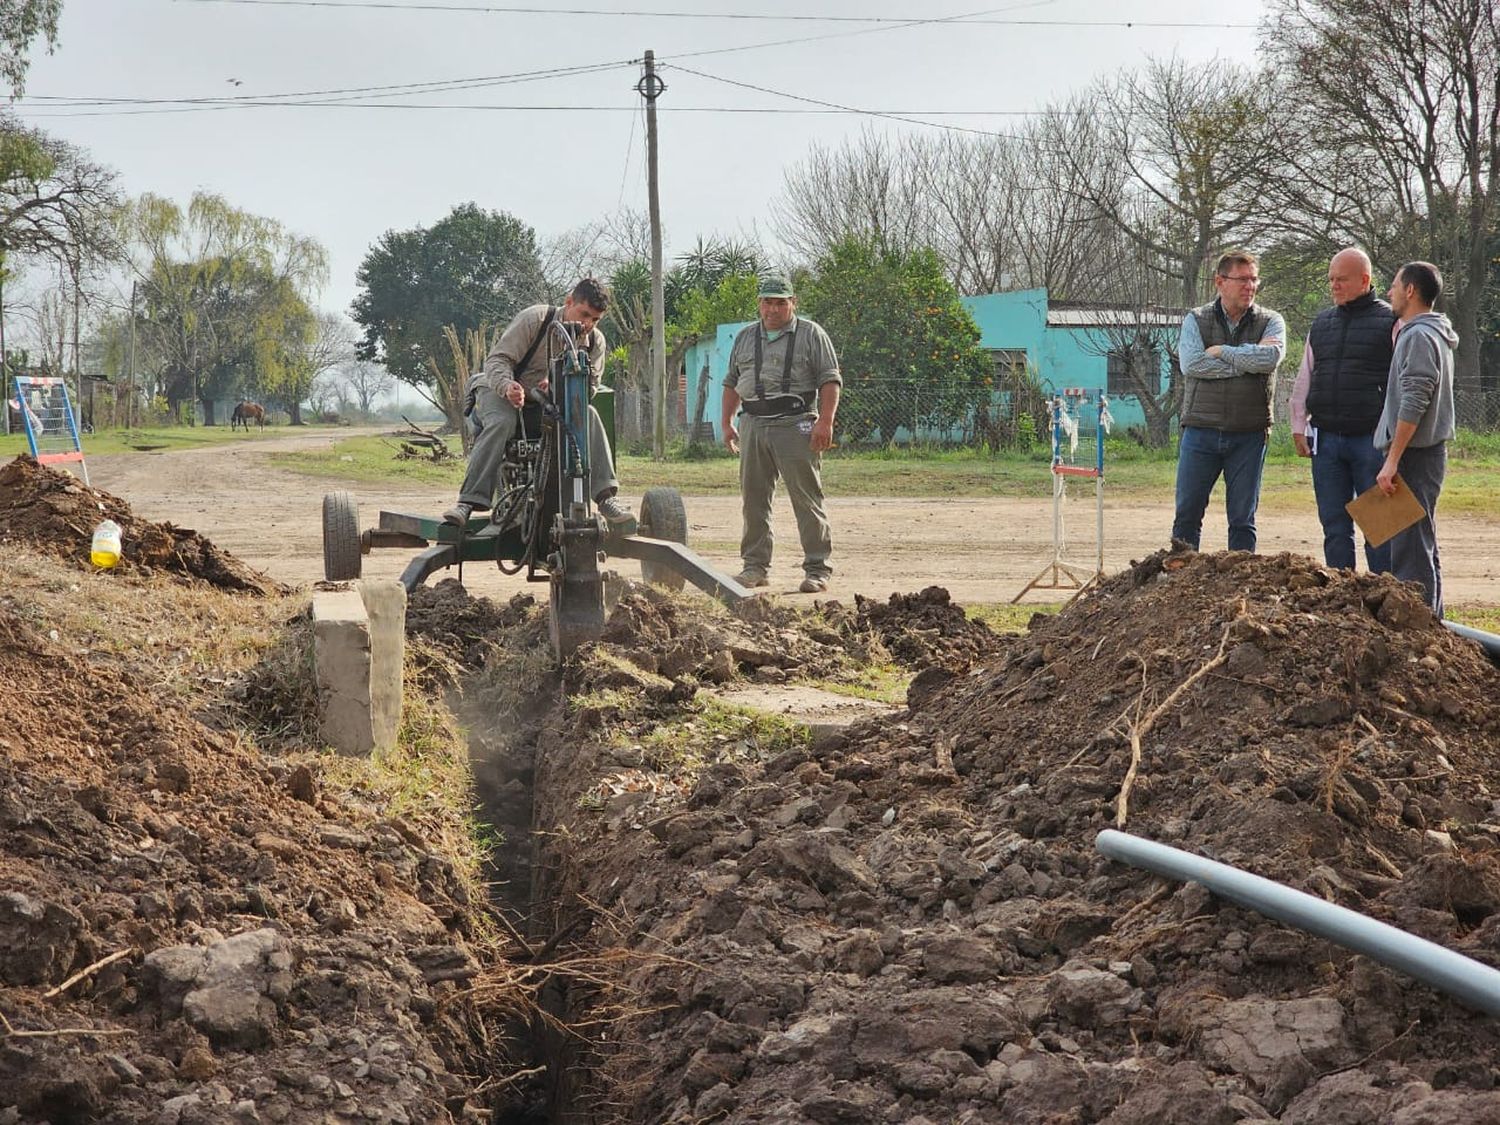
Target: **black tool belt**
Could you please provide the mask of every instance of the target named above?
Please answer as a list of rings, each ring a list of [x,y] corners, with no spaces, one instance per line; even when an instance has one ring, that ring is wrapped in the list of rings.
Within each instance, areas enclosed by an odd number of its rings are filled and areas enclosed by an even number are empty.
[[[795,394],[779,394],[766,397],[741,400],[742,411],[751,416],[761,418],[777,418],[800,415],[809,412],[808,402],[803,396]]]

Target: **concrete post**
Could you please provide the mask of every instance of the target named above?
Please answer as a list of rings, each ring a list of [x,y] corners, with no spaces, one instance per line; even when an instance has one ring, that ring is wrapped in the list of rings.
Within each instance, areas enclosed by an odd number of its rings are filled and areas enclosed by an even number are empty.
[[[406,591],[398,580],[363,581],[349,583],[323,583],[314,592],[313,603],[315,672],[320,708],[320,736],[341,754],[360,755],[394,746],[400,722]]]

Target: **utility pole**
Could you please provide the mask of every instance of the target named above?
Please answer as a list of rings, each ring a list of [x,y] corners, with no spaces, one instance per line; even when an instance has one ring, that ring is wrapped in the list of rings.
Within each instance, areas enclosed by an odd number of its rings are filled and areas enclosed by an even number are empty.
[[[133,278],[130,303],[129,322],[128,375],[129,396],[126,405],[126,425],[129,430],[133,421],[137,420],[135,360],[136,332],[136,313],[137,283]]]
[[[644,56],[644,73],[636,88],[646,100],[647,116],[647,150],[649,218],[651,228],[652,262],[651,300],[652,304],[652,333],[651,356],[653,419],[653,457],[659,461],[665,458],[666,430],[666,402],[665,325],[662,235],[658,181],[658,150],[656,100],[665,89],[665,85],[655,72],[654,50],[646,50]]]
[[[75,255],[71,263],[71,269],[73,285],[73,313],[72,338],[73,362],[77,395],[75,410],[81,412],[83,408],[83,376],[80,351],[81,262],[75,247]],[[87,420],[90,424],[94,423],[93,401],[91,388]]]
[[[11,388],[11,381],[5,341],[4,304],[4,283],[6,272],[3,245],[0,245],[0,401],[5,404],[0,410],[0,415],[3,415],[3,431],[7,436],[10,432],[10,414],[9,399]]]

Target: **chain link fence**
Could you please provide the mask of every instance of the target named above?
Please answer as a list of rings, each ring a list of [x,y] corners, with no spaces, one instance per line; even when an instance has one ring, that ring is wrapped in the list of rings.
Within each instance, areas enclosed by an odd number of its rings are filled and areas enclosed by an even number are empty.
[[[1485,433],[1500,431],[1500,370],[1488,370],[1483,365],[1475,375],[1457,375],[1455,382],[1455,406],[1458,426]]]
[[[846,376],[841,392],[836,441],[844,449],[901,448],[951,448],[1028,449],[1051,440],[1047,397],[1028,380],[1007,388],[988,386],[968,389],[936,386],[905,379]],[[651,441],[651,407],[649,391],[628,386],[615,388],[615,418],[617,442],[626,448]],[[669,433],[676,438],[687,438],[697,422],[698,440],[711,442],[713,420],[699,415],[699,404],[692,395],[680,410],[673,394],[668,402]]]
[[[1028,450],[1051,442],[1051,417],[1048,397],[1033,378],[999,379],[994,385],[971,389],[943,388],[902,378],[846,376],[841,395],[836,440],[840,448],[852,450],[882,448],[971,448],[998,451]],[[1455,381],[1458,425],[1484,434],[1500,431],[1500,376],[1482,374]],[[651,435],[650,394],[632,388],[616,388],[616,433],[621,445],[649,443]],[[687,438],[697,417],[697,440],[712,444],[714,419],[699,415],[694,395],[679,409],[675,393],[669,403],[669,434],[676,439]],[[1276,418],[1279,427],[1285,429],[1291,377],[1280,378]],[[1144,424],[1136,422],[1117,431],[1118,440],[1148,445]],[[1175,444],[1178,423],[1171,421],[1169,444]],[[1091,428],[1094,414],[1085,410],[1083,422]]]
[[[839,409],[839,444],[851,448],[900,447],[960,447],[1001,449],[1028,448],[1049,438],[1048,404],[1043,393],[1030,380],[1019,380],[1006,387],[986,386],[970,388],[941,387],[899,378],[845,378]]]

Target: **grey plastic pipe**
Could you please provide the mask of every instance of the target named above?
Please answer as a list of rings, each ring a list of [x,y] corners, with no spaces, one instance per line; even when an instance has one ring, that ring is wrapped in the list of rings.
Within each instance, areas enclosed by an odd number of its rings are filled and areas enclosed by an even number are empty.
[[[1500,665],[1500,636],[1468,626],[1444,619],[1442,624],[1457,635],[1476,642],[1483,647],[1493,662]]]
[[[1237,868],[1115,830],[1103,830],[1096,839],[1096,848],[1108,857],[1175,879],[1197,882],[1223,898],[1373,958],[1444,991],[1472,1007],[1500,1017],[1500,971],[1451,950],[1351,910]]]

